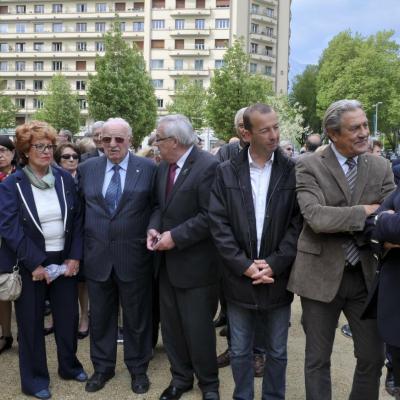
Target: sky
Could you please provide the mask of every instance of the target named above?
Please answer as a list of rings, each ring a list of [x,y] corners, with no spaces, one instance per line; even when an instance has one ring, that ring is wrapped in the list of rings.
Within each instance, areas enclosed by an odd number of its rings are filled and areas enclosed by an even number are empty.
[[[353,33],[357,32],[364,36],[368,36],[382,30],[395,30],[394,38],[400,45],[400,0],[292,0],[291,38],[290,43],[290,83],[296,74],[301,73],[307,64],[317,64],[320,57],[332,38],[340,32],[350,29]]]

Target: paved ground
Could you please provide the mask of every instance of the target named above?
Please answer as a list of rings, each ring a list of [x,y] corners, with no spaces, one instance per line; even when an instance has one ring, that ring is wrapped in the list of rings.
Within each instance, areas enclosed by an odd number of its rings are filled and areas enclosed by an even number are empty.
[[[51,389],[55,400],[74,400],[83,399],[96,400],[121,399],[144,400],[157,400],[161,392],[168,384],[170,380],[169,366],[161,343],[157,348],[149,369],[149,376],[152,384],[149,393],[140,396],[133,394],[130,388],[130,377],[122,361],[123,355],[122,346],[118,346],[118,362],[115,378],[107,384],[103,390],[94,394],[86,394],[83,384],[62,381],[57,375],[54,335],[47,337],[48,360],[51,377]],[[293,303],[292,318],[292,324],[289,337],[289,358],[287,378],[287,400],[305,400],[303,377],[304,345],[304,336],[300,324],[300,305],[298,299]],[[338,329],[332,362],[333,400],[344,400],[348,398],[354,366],[352,341],[343,337]],[[15,400],[28,398],[20,393],[17,349],[15,345],[12,350],[0,356],[0,400]],[[220,369],[221,391],[221,400],[230,399],[233,388],[233,382],[230,367]],[[89,340],[79,341],[79,358],[88,372],[92,372],[91,364],[89,358]],[[182,400],[201,400],[201,394],[197,387],[193,391],[182,396]],[[219,352],[225,349],[225,339],[218,336],[218,348]],[[260,390],[261,378],[256,378],[256,398],[260,398]],[[385,400],[393,399],[382,389],[380,399]]]

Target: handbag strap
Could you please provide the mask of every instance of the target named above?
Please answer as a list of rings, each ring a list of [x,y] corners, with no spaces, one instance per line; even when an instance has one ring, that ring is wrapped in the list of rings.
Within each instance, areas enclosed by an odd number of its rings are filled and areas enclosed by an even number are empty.
[[[13,273],[19,273],[19,261],[17,258],[16,264],[13,268]]]

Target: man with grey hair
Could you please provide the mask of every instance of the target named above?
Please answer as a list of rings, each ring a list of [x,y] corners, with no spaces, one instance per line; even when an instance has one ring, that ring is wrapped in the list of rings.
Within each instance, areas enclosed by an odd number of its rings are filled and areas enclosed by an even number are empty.
[[[305,362],[306,400],[328,400],[332,399],[330,370],[332,349],[338,320],[342,311],[346,316],[353,334],[356,364],[350,400],[377,400],[379,396],[379,383],[384,359],[382,342],[379,338],[375,320],[360,320],[367,292],[375,274],[376,266],[375,260],[363,233],[366,217],[374,213],[384,198],[394,190],[393,177],[389,161],[367,154],[369,130],[367,118],[360,103],[354,100],[340,100],[330,105],[324,116],[323,127],[331,142],[324,150],[299,158],[296,165],[296,181],[298,202],[305,221],[298,242],[298,251],[287,288],[301,297],[303,313],[302,322],[306,337]]]
[[[155,145],[159,148],[162,161],[159,165],[155,181],[155,207],[148,226],[147,241],[147,248],[156,254],[156,271],[159,277],[160,287],[160,306],[161,328],[164,345],[171,365],[172,381],[160,396],[160,400],[170,400],[179,399],[184,392],[192,389],[195,374],[204,400],[219,400],[219,386],[216,356],[216,341],[213,320],[217,306],[219,276],[216,258],[216,251],[210,236],[207,214],[210,192],[218,162],[212,155],[199,149],[196,145],[197,138],[188,119],[182,115],[170,115],[160,119],[156,133]]]
[[[147,392],[150,384],[147,375],[148,364],[151,357],[151,325],[152,297],[151,293],[153,272],[151,254],[146,248],[144,239],[151,212],[151,194],[153,177],[156,167],[152,161],[129,153],[132,131],[128,123],[121,118],[111,118],[102,125],[101,139],[105,156],[92,158],[79,165],[79,184],[81,193],[85,203],[84,242],[84,268],[90,303],[90,354],[94,369],[94,373],[86,384],[86,392],[95,392],[103,388],[106,382],[114,376],[116,360],[118,306],[122,306],[124,328],[124,361],[132,377],[131,385],[133,392],[139,394]]]
[[[104,122],[102,121],[97,121],[92,125],[90,127],[87,136],[88,137],[92,138],[93,141],[97,148],[89,152],[82,154],[81,159],[82,162],[85,161],[90,158],[95,157],[102,156],[104,155],[102,142],[101,141],[101,131],[104,124]]]

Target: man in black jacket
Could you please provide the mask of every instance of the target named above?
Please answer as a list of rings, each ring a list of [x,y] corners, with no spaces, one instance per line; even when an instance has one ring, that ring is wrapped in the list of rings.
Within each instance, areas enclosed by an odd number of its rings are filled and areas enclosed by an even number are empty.
[[[223,262],[223,274],[224,288],[228,304],[228,315],[231,332],[231,363],[235,385],[233,399],[254,399],[254,370],[252,366],[252,350],[256,317],[261,314],[265,324],[267,343],[266,362],[263,383],[263,399],[285,399],[285,380],[287,360],[287,340],[290,315],[290,307],[293,297],[286,289],[291,266],[296,254],[296,245],[301,226],[301,218],[296,199],[295,184],[294,162],[283,155],[279,147],[279,128],[277,115],[271,107],[263,104],[255,104],[247,109],[244,114],[245,135],[250,143],[249,147],[244,148],[237,157],[218,166],[215,181],[210,200],[209,213],[211,233]]]

